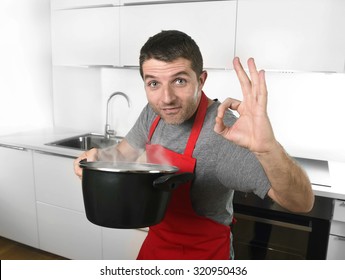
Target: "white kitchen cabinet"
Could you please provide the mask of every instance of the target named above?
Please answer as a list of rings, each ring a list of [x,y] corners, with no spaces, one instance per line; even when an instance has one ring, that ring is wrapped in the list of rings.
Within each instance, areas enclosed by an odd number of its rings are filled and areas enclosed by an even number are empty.
[[[310,71],[326,71],[345,72],[345,19],[344,15],[345,7],[345,1],[341,0],[288,0],[238,0],[237,28],[236,47],[236,55],[245,60],[250,57],[255,57],[258,67],[266,69],[276,69]]]
[[[77,8],[84,7],[93,7],[105,6],[118,5],[120,4],[120,0],[51,0],[51,8],[52,10],[63,9]]]
[[[64,208],[58,207],[40,202],[38,202],[37,207],[40,244],[40,249],[57,254],[70,259],[102,259],[102,254],[101,229],[88,221],[84,213],[69,210]]]
[[[36,188],[36,200],[42,202],[60,207],[85,213],[83,201],[81,180],[74,174],[73,163],[74,159],[66,157],[53,155],[45,153],[35,152],[33,153],[34,158],[35,182]]]
[[[169,3],[184,2],[195,2],[206,1],[204,0],[120,0],[121,4],[126,5],[134,5],[138,4],[142,5],[147,3],[160,2],[160,3],[165,2]]]
[[[120,39],[121,54],[120,61],[122,66],[138,66],[140,49],[149,37],[163,30],[176,29],[184,32],[191,36],[199,46],[204,59],[204,67],[209,68],[232,68],[232,61],[234,54],[235,33],[236,11],[236,1],[212,1],[208,2],[176,3],[163,4],[141,5],[131,5],[121,7],[120,16]]]
[[[120,229],[102,228],[103,252],[103,259],[128,260],[132,260],[136,258],[143,242],[147,235],[147,231],[139,229]]]
[[[105,7],[101,8],[94,8],[63,10],[52,11],[52,47],[53,65],[60,65],[119,65],[119,7]]]
[[[327,255],[327,259],[334,260],[345,260],[345,200],[335,200],[333,218],[331,222],[331,226],[329,239]]]
[[[1,157],[0,169],[0,236],[2,236],[28,245],[34,247],[38,247],[38,239],[36,215],[36,209],[34,183],[34,176],[32,166],[32,151],[23,149],[19,147],[6,147],[0,146],[0,159]]]
[[[87,220],[83,202],[81,180],[74,174],[73,167],[73,158],[41,152],[34,152],[34,164],[36,188],[38,229],[40,240],[40,249],[72,259],[135,259],[142,243],[146,235],[146,232],[135,230],[110,229],[95,225]]]
[[[330,235],[329,239],[328,248],[327,259],[330,260],[345,260],[345,237],[342,236]]]
[[[40,241],[40,249],[72,259],[101,259],[101,229],[87,220],[85,213],[82,194],[82,188],[80,179],[74,174],[73,165],[75,159],[61,156],[38,152],[34,152],[34,165],[36,190],[37,208],[38,228]]]

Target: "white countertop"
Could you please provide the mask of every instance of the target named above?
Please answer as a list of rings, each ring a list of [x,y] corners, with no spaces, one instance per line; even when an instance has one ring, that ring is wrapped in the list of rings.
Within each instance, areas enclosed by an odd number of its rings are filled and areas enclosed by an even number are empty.
[[[45,129],[0,136],[0,146],[5,146],[18,147],[43,152],[74,158],[77,158],[83,151],[80,150],[46,145],[48,143],[74,136],[90,133],[92,131],[73,131],[65,129],[54,129]],[[304,159],[296,158],[299,163],[303,167],[310,178],[315,195],[341,199],[345,199],[345,162],[315,160],[311,159]]]
[[[74,136],[85,134],[91,131],[73,131],[65,129],[55,129],[49,128],[47,129],[30,131],[28,132],[22,132],[4,136],[0,136],[0,145],[6,145],[14,147],[19,147],[32,150],[45,152],[59,155],[73,157],[78,157],[83,151],[75,149],[57,147],[55,146],[45,145],[49,143]]]

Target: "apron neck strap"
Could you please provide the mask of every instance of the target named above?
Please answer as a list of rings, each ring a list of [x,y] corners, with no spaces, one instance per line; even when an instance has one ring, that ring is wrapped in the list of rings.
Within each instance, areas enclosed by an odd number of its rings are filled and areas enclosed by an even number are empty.
[[[196,115],[191,132],[190,136],[187,143],[184,153],[184,154],[188,156],[192,156],[193,151],[203,125],[204,120],[205,118],[208,105],[208,100],[204,92],[202,92],[201,99]],[[160,116],[157,116],[154,120],[150,128],[148,138],[148,142],[150,142],[153,134],[160,120]]]
[[[150,143],[152,136],[160,120],[160,116],[157,116],[154,120],[152,124],[151,125],[149,132],[148,139],[148,143]]]
[[[203,125],[208,105],[208,100],[204,92],[202,92],[201,99],[196,115],[191,132],[190,136],[187,143],[184,153],[187,156],[192,156],[196,143]]]

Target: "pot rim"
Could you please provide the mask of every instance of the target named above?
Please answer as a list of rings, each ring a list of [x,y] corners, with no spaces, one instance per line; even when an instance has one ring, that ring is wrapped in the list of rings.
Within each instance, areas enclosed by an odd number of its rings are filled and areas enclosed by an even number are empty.
[[[90,161],[92,162],[80,161],[79,166],[84,169],[93,170],[112,172],[125,173],[141,173],[145,174],[149,173],[150,174],[155,173],[153,174],[159,173],[170,174],[178,172],[180,170],[176,166],[164,165],[154,164],[148,163],[126,162],[116,161],[118,162],[100,161]]]

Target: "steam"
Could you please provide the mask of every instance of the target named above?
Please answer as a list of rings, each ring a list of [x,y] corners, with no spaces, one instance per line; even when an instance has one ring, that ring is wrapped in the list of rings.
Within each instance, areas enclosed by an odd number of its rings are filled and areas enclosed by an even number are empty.
[[[116,145],[108,147],[99,149],[98,148],[97,160],[100,161],[111,162],[124,161],[116,148],[117,145]]]
[[[163,147],[159,145],[155,145],[155,149],[151,149],[150,152],[150,158],[152,163],[156,163],[162,165],[169,165],[169,166],[173,165],[171,161],[167,155],[167,151]]]
[[[139,164],[142,163],[152,163],[161,165],[165,165],[172,166],[171,162],[166,155],[166,152],[162,146],[157,145],[154,147],[156,148],[151,151],[150,159],[152,160],[148,162],[147,158],[146,153],[144,149],[140,150],[140,154],[141,154],[137,160],[135,162]],[[118,145],[98,149],[97,159],[98,161],[111,162],[133,162],[133,160],[126,158],[118,151],[117,146]]]

